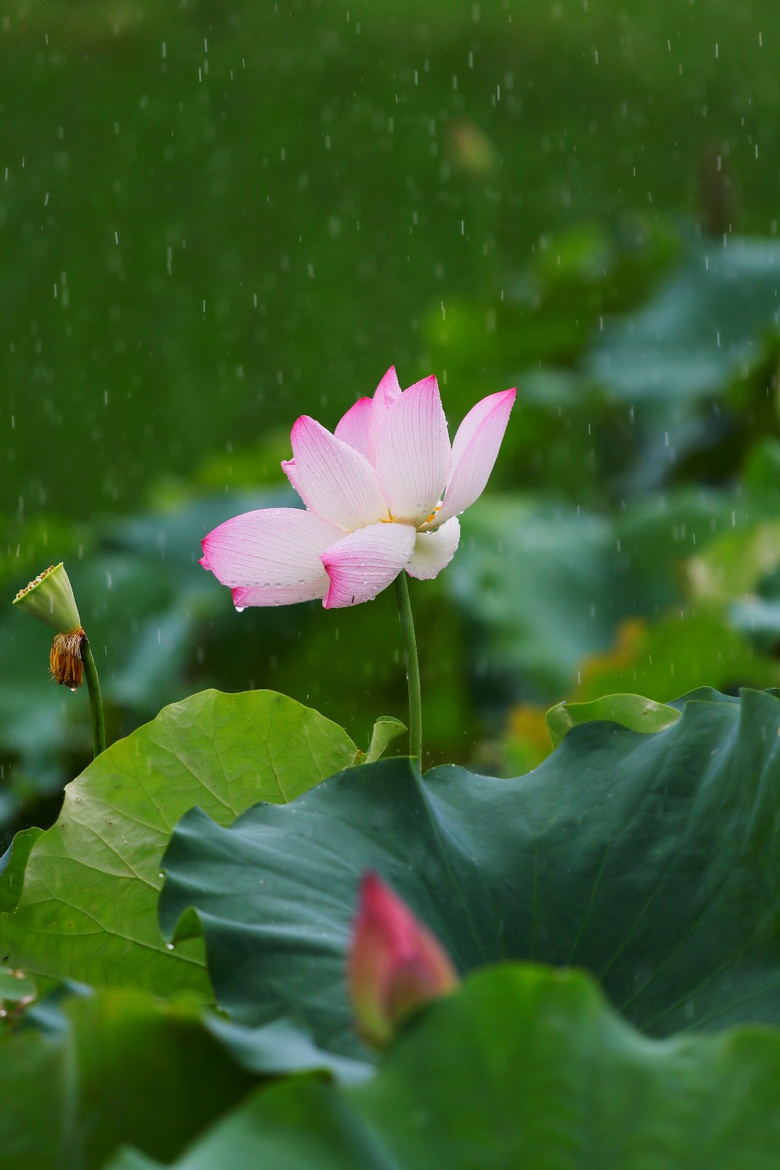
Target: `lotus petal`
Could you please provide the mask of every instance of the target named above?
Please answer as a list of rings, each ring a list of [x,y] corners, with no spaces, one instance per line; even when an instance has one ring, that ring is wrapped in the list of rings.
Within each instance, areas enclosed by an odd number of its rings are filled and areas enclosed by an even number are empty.
[[[341,535],[337,528],[313,513],[297,509],[265,509],[244,513],[228,520],[210,533],[203,541],[202,565],[213,572],[221,583],[233,588],[235,605],[279,605],[323,596],[329,582],[320,559],[322,552]]]
[[[337,438],[312,418],[304,415],[294,423],[291,436],[294,458],[283,462],[282,466],[292,485],[310,510],[347,532],[388,518],[387,507],[380,491],[374,469],[364,456],[347,443]]]
[[[442,406],[436,379],[430,376],[408,388],[391,406],[380,434],[376,454],[376,466],[380,485],[393,520],[418,526],[427,520],[439,502],[447,480],[451,456],[446,420]]]
[[[412,526],[398,523],[381,523],[368,526],[351,533],[323,552],[321,560],[330,579],[330,586],[323,603],[326,608],[343,608],[371,600],[391,583],[408,562],[415,546],[416,532]]]
[[[417,534],[414,551],[405,569],[412,577],[425,580],[435,578],[452,560],[460,540],[460,523],[457,517],[453,517],[435,531]]]
[[[488,396],[475,405],[462,422],[453,443],[452,463],[441,509],[433,524],[438,525],[468,508],[482,493],[495,463],[515,399],[516,390],[512,389]]]

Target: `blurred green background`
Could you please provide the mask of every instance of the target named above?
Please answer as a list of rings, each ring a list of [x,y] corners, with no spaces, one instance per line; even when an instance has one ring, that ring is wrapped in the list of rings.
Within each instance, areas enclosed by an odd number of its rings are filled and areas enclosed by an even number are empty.
[[[774,0],[497,0],[493,3],[298,0],[34,0],[0,7],[0,190],[4,581],[7,598],[50,562],[65,559],[104,680],[112,736],[125,733],[170,701],[202,687],[273,687],[320,708],[364,744],[375,716],[406,711],[393,597],[334,615],[316,605],[234,614],[228,593],[197,566],[200,538],[218,522],[249,507],[290,502],[279,467],[295,416],[309,412],[329,427],[395,363],[403,385],[435,371],[453,429],[478,397],[517,384],[518,403],[490,492],[464,519],[464,541],[452,568],[434,583],[415,585],[430,763],[445,759],[512,772],[532,765],[550,748],[542,713],[553,701],[630,689],[665,700],[695,686],[774,685],[780,621],[777,382],[780,245],[776,240],[780,178],[780,36]],[[90,758],[87,696],[62,693],[47,679],[48,633],[9,609],[0,620],[0,846],[14,826],[50,819],[61,787]]]

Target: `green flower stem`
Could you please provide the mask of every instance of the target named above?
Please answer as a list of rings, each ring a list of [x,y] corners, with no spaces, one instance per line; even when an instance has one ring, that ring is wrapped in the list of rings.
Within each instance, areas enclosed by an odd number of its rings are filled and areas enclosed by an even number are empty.
[[[405,661],[409,696],[409,729],[410,755],[418,760],[422,768],[422,711],[420,678],[418,654],[406,572],[402,571],[395,580],[400,622],[402,629]]]
[[[94,657],[89,640],[85,638],[81,645],[81,652],[89,695],[93,730],[93,738],[94,756],[96,757],[106,748],[105,727],[102,698],[97,669]]]

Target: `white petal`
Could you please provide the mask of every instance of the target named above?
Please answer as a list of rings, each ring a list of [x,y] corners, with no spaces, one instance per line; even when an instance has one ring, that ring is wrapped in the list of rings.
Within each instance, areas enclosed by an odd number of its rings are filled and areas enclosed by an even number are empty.
[[[396,578],[407,563],[414,549],[416,532],[410,525],[392,523],[380,523],[363,528],[346,536],[324,552],[321,559],[330,579],[330,587],[323,603],[326,608],[347,607],[373,599]]]
[[[446,420],[442,407],[436,378],[430,377],[408,388],[391,406],[379,437],[376,456],[376,467],[380,485],[392,517],[397,521],[420,525],[431,515],[440,499],[447,480],[451,455]]]
[[[338,439],[312,418],[304,415],[294,423],[291,436],[294,458],[281,464],[292,485],[310,510],[347,532],[377,522],[388,516],[387,507],[380,491],[375,471],[367,459],[351,446]]]
[[[221,583],[234,589],[250,587],[261,590],[302,590],[307,596],[290,596],[290,600],[302,600],[323,595],[328,582],[320,557],[323,551],[337,539],[340,533],[336,527],[312,513],[297,509],[266,509],[245,513],[228,520],[210,533],[203,541],[204,554],[200,563],[215,574]],[[269,601],[262,604],[286,604],[288,601]],[[261,604],[257,601],[244,601],[236,604]]]
[[[426,580],[435,578],[452,560],[460,540],[460,521],[454,516],[435,531],[424,533],[418,533],[413,554],[405,570],[413,577]]]
[[[473,503],[482,493],[495,463],[517,392],[513,389],[488,396],[475,405],[463,421],[453,443],[452,464],[441,510],[436,518],[437,525],[448,518],[461,513]]]

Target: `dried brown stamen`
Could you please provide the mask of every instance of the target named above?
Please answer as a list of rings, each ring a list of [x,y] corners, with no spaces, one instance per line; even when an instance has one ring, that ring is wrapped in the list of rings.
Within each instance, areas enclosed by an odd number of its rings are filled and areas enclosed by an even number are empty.
[[[50,668],[52,676],[58,684],[67,686],[74,691],[82,684],[83,676],[83,663],[81,651],[82,644],[86,638],[85,631],[80,627],[74,631],[67,633],[58,633],[53,640],[50,655]]]

